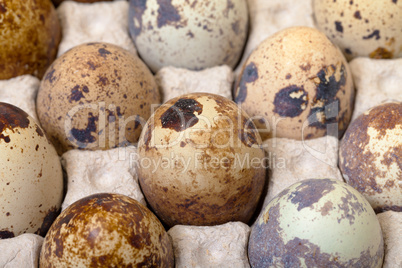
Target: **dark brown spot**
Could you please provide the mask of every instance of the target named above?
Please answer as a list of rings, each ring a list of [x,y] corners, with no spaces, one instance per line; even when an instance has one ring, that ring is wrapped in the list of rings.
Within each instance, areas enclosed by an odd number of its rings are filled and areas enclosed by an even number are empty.
[[[254,62],[252,62],[247,65],[242,73],[240,83],[238,89],[237,94],[235,97],[235,101],[236,103],[240,103],[244,102],[247,96],[247,84],[256,81],[258,78],[258,70]]]
[[[52,84],[56,79],[56,77],[54,77],[55,69],[52,68],[51,70],[46,73],[44,80],[50,81],[48,82]]]
[[[79,148],[85,148],[87,143],[92,143],[96,141],[96,137],[92,136],[92,132],[96,133],[97,126],[96,123],[98,120],[98,116],[94,116],[93,113],[89,113],[87,127],[84,129],[71,128],[70,135],[71,133],[72,137],[69,137],[69,140],[74,142],[76,140],[80,142]]]
[[[309,71],[311,68],[311,64],[309,63],[305,64],[298,66],[304,71]]]
[[[380,31],[378,30],[374,30],[372,33],[366,36],[363,36],[364,41],[365,40],[370,39],[374,37],[375,37],[375,41],[376,40],[380,39]]]
[[[200,115],[203,109],[203,105],[193,99],[189,99],[181,98],[173,105],[161,115],[160,120],[161,120],[162,128],[169,128],[179,132],[184,130],[195,125],[199,121],[197,117],[194,113],[196,112]]]
[[[280,115],[280,116],[293,118],[300,115],[306,108],[308,103],[308,96],[306,92],[303,87],[299,87],[295,85],[291,85],[284,88],[277,92],[275,96],[274,103],[274,108],[273,112]]]
[[[88,61],[87,64],[88,64],[90,69],[92,70],[96,70],[98,66],[93,63],[92,61]]]
[[[112,54],[112,53],[104,48],[100,48],[98,51],[101,57],[102,56],[104,58],[106,58],[108,54],[109,55]]]
[[[39,147],[39,145],[36,145],[35,150],[38,151]]]
[[[152,124],[149,124],[145,132],[144,136],[144,140],[145,150],[147,151],[151,148],[150,143],[151,141],[153,128],[154,128]]]
[[[15,237],[14,233],[7,230],[0,230],[0,239],[6,239]]]
[[[343,29],[342,22],[338,21],[335,21],[335,27],[336,31],[341,32],[339,33],[343,33]]]
[[[11,141],[9,136],[5,136],[3,132],[7,129],[12,130],[10,131],[14,132],[14,128],[26,128],[28,127],[30,122],[28,118],[28,114],[19,108],[10,104],[0,102],[0,141],[4,139],[4,142],[8,143]]]
[[[181,19],[180,15],[175,7],[172,5],[171,0],[157,0],[159,6],[158,10],[157,25],[159,29],[165,25],[177,22],[179,22]]]
[[[293,204],[298,204],[297,210],[299,211],[304,208],[309,207],[316,203],[324,196],[336,188],[334,187],[335,181],[328,179],[321,179],[318,184],[313,180],[306,180],[301,182],[295,189],[295,191],[290,194],[288,198]]]
[[[289,72],[286,76],[286,79],[290,79],[292,76]]]
[[[186,146],[186,143],[182,141],[181,140],[180,147],[182,147],[182,148]]]
[[[61,209],[57,209],[56,207],[52,207],[47,213],[43,221],[41,227],[34,233],[44,237],[55,220],[60,213]]]
[[[258,144],[257,133],[256,127],[255,126],[251,119],[246,119],[244,116],[242,119],[243,122],[242,127],[238,132],[240,134],[238,135],[240,140],[242,141],[242,143],[248,147],[252,147],[253,145]]]
[[[85,97],[84,96],[83,94],[80,90],[80,86],[78,85],[77,85],[71,89],[71,94],[70,94],[68,99],[71,104],[73,101],[77,102],[81,100],[81,99]]]
[[[362,18],[360,12],[361,11],[356,11],[354,14],[354,18],[361,20]]]
[[[340,77],[338,82],[335,77],[336,71],[336,67],[333,65],[324,68],[316,75],[319,81],[317,84],[316,95],[313,100],[311,109],[310,114],[308,118],[309,122],[309,126],[314,127],[321,129],[326,129],[327,125],[339,122],[337,118],[340,105],[338,98],[336,96],[341,89],[346,85],[346,79],[347,75],[345,66],[342,63],[340,70]],[[339,132],[343,133],[344,129],[340,128]],[[336,105],[327,105],[333,103]]]
[[[189,30],[186,35],[190,37],[191,38],[195,37],[194,36],[194,34],[190,31],[192,30]]]
[[[107,86],[109,83],[109,81],[107,77],[100,75],[98,75],[98,79],[99,78],[97,82],[98,85],[101,86]]]
[[[345,53],[351,55],[352,53],[352,52],[349,48],[345,48]]]
[[[397,4],[397,1],[399,0],[393,0],[391,1],[395,4]]]
[[[42,137],[44,136],[44,134],[41,128],[37,125],[36,124],[36,129],[35,129],[37,134]]]

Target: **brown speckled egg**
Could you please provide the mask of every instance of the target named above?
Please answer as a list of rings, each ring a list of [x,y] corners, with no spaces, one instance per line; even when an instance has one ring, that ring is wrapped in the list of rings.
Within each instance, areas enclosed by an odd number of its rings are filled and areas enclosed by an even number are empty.
[[[37,110],[39,119],[44,129],[60,154],[70,149],[76,148],[93,150],[113,148],[136,142],[146,121],[151,113],[151,105],[160,103],[160,94],[153,76],[144,63],[137,57],[124,49],[114,45],[105,43],[88,43],[73,48],[57,59],[50,67],[41,83],[37,98]]]
[[[102,193],[89,196],[79,200],[62,212],[51,227],[45,238],[40,255],[40,267],[44,268],[49,267],[174,267],[174,258],[172,244],[169,236],[156,216],[145,207],[135,200],[123,195]]]
[[[234,221],[248,222],[255,210],[265,182],[265,171],[264,152],[261,146],[261,139],[253,124],[245,113],[238,109],[235,103],[223,97],[217,95],[204,93],[192,93],[172,99],[156,110],[147,123],[141,135],[138,145],[139,158],[138,163],[139,182],[147,201],[161,220],[170,226],[178,224],[191,225],[214,225]]]
[[[225,64],[234,68],[240,58],[246,41],[248,29],[248,9],[246,0],[211,0],[205,1],[189,0],[130,0],[129,25],[131,36],[141,57],[154,73],[164,66],[172,66],[196,70]]]
[[[248,256],[252,267],[355,267],[378,268],[382,267],[384,252],[384,244],[380,224],[373,210],[367,200],[354,189],[342,181],[330,179],[311,179],[299,182],[287,188],[277,195],[263,210],[251,230],[248,248]]]
[[[336,44],[341,48],[348,60],[352,59],[359,56],[374,58],[380,58],[387,59],[397,57],[402,57],[402,0],[392,0],[373,1],[361,0],[339,0],[335,1],[321,0],[314,0],[313,7],[317,27],[321,30]]]
[[[0,216],[0,239],[13,237],[25,233],[35,233],[44,236],[58,214],[63,196],[63,179],[62,170],[58,155],[53,147],[48,141],[43,131],[33,118],[20,109],[10,104],[0,103]]]
[[[340,145],[339,160],[339,165],[344,177],[347,182],[365,196],[376,212],[391,210],[402,212],[402,102],[392,102],[379,105],[367,111],[351,123],[342,140]]]
[[[298,140],[316,138],[326,135],[338,136],[343,134],[347,127],[351,117],[354,100],[354,89],[351,72],[347,62],[339,49],[323,34],[316,29],[305,27],[291,27],[278,32],[265,40],[252,53],[244,65],[234,92],[235,101],[252,117],[263,139],[271,137],[289,138]]]
[[[1,0],[0,6],[0,79],[8,79],[25,74],[32,74],[40,78],[42,77],[48,67],[56,57],[58,45],[61,37],[61,30],[57,14],[50,0]]]

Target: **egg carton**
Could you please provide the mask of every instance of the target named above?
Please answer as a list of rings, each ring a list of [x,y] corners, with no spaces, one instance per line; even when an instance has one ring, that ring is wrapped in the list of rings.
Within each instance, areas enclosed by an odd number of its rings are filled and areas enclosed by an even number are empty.
[[[305,26],[314,27],[314,23],[311,0],[296,1],[290,0],[248,0],[251,26],[249,36],[241,63],[235,71],[227,66],[218,66],[198,72],[172,67],[164,67],[154,76],[166,101],[171,98],[187,93],[201,91],[213,93],[231,98],[231,88],[236,75],[240,72],[241,67],[253,49],[263,40],[279,30],[292,26]],[[61,161],[67,175],[68,190],[62,206],[63,210],[78,199],[95,193],[106,192],[125,194],[146,205],[144,197],[139,186],[135,167],[137,149],[132,145],[123,150],[119,148],[103,151],[88,151],[72,150],[62,155]],[[249,267],[247,248],[250,226],[240,222],[231,222],[218,226],[175,226],[168,231],[173,243],[176,267]],[[343,180],[338,167],[338,139],[331,137],[324,137],[304,142],[279,138],[264,141],[270,162],[268,189],[264,201],[265,205],[280,191],[294,183],[311,177],[312,170],[315,177],[324,177]],[[88,4],[66,2],[58,7],[58,14],[62,24],[63,36],[58,55],[81,43],[101,41],[116,44],[136,54],[136,49],[128,34],[128,3],[123,1]],[[357,58],[349,62],[357,91],[353,119],[369,108],[389,100],[402,101],[402,59],[386,60],[374,60],[366,58]],[[37,267],[40,249],[44,238],[34,234],[24,234],[11,239],[0,240],[0,267]],[[5,81],[0,81],[0,101],[11,103],[21,108],[36,119],[35,98],[40,82],[36,77],[25,75]],[[402,267],[402,213],[389,211],[377,215],[381,225],[385,241],[385,255],[383,267]]]

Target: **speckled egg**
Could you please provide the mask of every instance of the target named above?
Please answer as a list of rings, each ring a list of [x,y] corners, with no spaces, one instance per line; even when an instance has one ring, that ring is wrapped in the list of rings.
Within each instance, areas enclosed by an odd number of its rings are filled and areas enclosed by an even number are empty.
[[[251,231],[248,248],[249,259],[252,267],[378,267],[382,267],[384,252],[383,238],[379,222],[373,210],[367,200],[354,189],[341,181],[330,179],[312,179],[299,182],[287,188],[279,194],[264,208]]]
[[[108,149],[137,142],[143,126],[151,114],[151,105],[160,103],[160,94],[152,73],[140,59],[126,50],[115,45],[104,43],[88,43],[73,48],[57,59],[50,67],[41,83],[37,98],[37,110],[39,119],[44,129],[60,155],[70,149],[78,148],[91,150]]]
[[[351,118],[354,101],[354,89],[351,72],[347,62],[339,49],[323,34],[315,29],[307,27],[291,27],[278,32],[265,40],[254,50],[244,65],[236,86],[234,94],[235,100],[253,119],[263,139],[272,137],[289,138],[299,140],[317,138],[328,134],[335,136],[342,135],[346,129]]]
[[[197,70],[224,64],[234,68],[239,60],[246,41],[248,29],[248,9],[246,0],[211,0],[205,1],[189,0],[130,0],[129,25],[131,36],[141,57],[154,73],[164,66],[172,66]]]
[[[193,93],[171,99],[155,111],[148,121],[141,135],[138,145],[138,172],[140,185],[148,203],[163,222],[170,226],[178,224],[189,225],[215,225],[233,221],[248,222],[253,214],[261,195],[265,180],[265,165],[264,152],[261,146],[261,139],[253,124],[245,113],[238,109],[235,103],[223,97],[217,95],[204,93]]]
[[[392,102],[377,106],[367,111],[351,123],[340,144],[339,163],[340,168],[346,181],[363,195],[370,203],[376,212],[391,210],[402,212],[402,102]]]
[[[340,47],[349,61],[357,56],[387,59],[402,56],[402,1],[394,0],[373,1],[361,0],[339,0],[335,1],[319,0],[314,0],[313,7],[317,27],[321,30],[336,44]]]
[[[137,201],[126,196],[115,194],[102,193],[89,196],[79,200],[62,212],[51,227],[45,238],[40,255],[40,267],[163,267],[174,267],[174,258],[171,240],[157,217]]]
[[[0,102],[0,216],[0,239],[14,237],[24,233],[35,233],[44,236],[58,214],[63,196],[63,179],[62,170],[58,155],[53,147],[48,141],[43,131],[33,118],[20,109],[12,105]]]
[[[1,0],[0,6],[0,79],[8,79],[25,74],[31,74],[41,78],[48,67],[56,57],[58,46],[61,36],[61,29],[55,9],[50,0]]]

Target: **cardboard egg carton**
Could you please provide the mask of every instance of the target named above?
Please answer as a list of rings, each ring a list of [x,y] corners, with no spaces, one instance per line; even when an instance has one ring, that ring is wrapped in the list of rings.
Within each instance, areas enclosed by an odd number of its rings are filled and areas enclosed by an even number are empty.
[[[105,192],[125,194],[145,204],[145,200],[138,184],[135,163],[138,159],[135,146],[131,146],[123,149],[118,148],[106,151],[87,151],[73,150],[66,153],[60,158],[67,175],[68,189],[62,208],[64,209],[76,200],[94,193]],[[315,177],[325,177],[343,180],[338,167],[338,140],[329,136],[305,142],[277,138],[264,141],[270,163],[268,190],[264,198],[266,203],[283,189],[300,180]],[[177,267],[249,267],[247,255],[247,244],[250,227],[240,222],[235,222],[217,226],[204,227],[196,226],[176,226],[167,231],[172,238]],[[83,4],[72,2],[65,2],[57,8],[64,34],[59,49],[59,55],[71,48],[82,43],[96,41],[114,43],[136,54],[136,50],[128,34],[128,2],[123,1]],[[388,60],[375,60],[363,58],[357,58],[350,63],[357,91],[353,119],[369,108],[388,100],[402,100],[402,59]],[[251,28],[242,63],[260,42],[277,31],[290,26],[314,26],[311,0],[296,1],[292,0],[248,0],[249,4]],[[162,68],[155,76],[165,101],[173,97],[190,92],[201,91],[214,93],[230,98],[232,85],[236,75],[241,67],[241,63],[235,72],[226,66],[218,66],[198,72],[170,67]],[[0,240],[0,267],[37,267],[40,249],[44,238],[33,234],[25,234],[11,239]],[[11,103],[22,108],[36,119],[35,98],[40,82],[37,78],[27,75],[0,82],[0,101]],[[386,247],[385,252],[384,267],[402,267],[402,213],[386,212],[378,215],[383,231]]]

